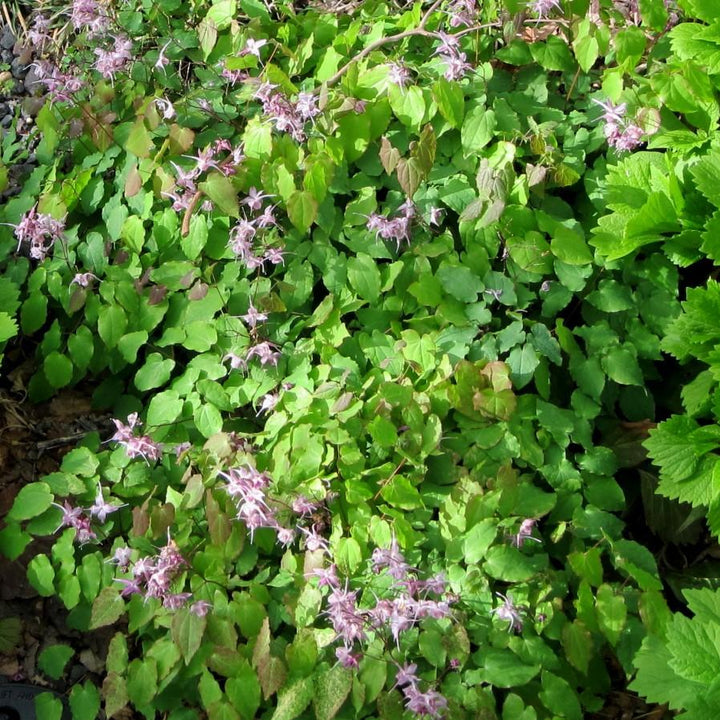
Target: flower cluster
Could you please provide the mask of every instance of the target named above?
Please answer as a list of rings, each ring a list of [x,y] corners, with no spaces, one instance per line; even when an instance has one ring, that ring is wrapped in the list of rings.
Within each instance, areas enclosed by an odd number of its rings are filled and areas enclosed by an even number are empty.
[[[604,111],[601,119],[605,122],[604,133],[609,145],[619,151],[629,151],[641,144],[644,131],[638,124],[625,118],[627,107],[626,103],[615,105],[609,101],[594,100]]]
[[[61,70],[51,62],[44,60],[39,60],[33,64],[35,71],[36,80],[34,82],[44,85],[51,102],[71,102],[76,94],[81,90],[85,83],[82,78],[69,72],[65,72]]]
[[[89,36],[93,36],[104,33],[109,29],[110,21],[109,17],[103,8],[94,0],[73,0],[73,5],[71,15],[71,21],[76,31],[87,31]]]
[[[134,430],[143,424],[138,418],[138,413],[133,413],[128,416],[126,425],[121,420],[113,419],[116,429],[115,433],[110,440],[124,446],[127,454],[130,458],[143,457],[146,461],[157,460],[162,456],[162,449],[161,445],[153,441],[149,436],[139,435],[135,435]]]
[[[447,707],[447,699],[435,690],[430,688],[423,692],[420,689],[420,680],[417,674],[417,664],[406,664],[398,669],[396,677],[396,685],[404,695],[407,710],[422,717],[441,718]]]
[[[243,217],[231,228],[228,245],[238,260],[244,264],[251,271],[256,269],[263,270],[267,262],[270,266],[284,263],[282,248],[265,245],[261,240],[263,230],[278,224],[274,214],[274,206],[269,205],[263,209],[263,200],[271,196],[263,194],[252,186],[242,203],[251,213],[250,217]]]
[[[412,221],[417,216],[417,210],[413,202],[409,199],[398,208],[398,214],[393,218],[375,213],[372,213],[368,218],[366,226],[368,230],[376,233],[376,237],[394,241],[399,252],[402,241],[410,243],[410,229]]]
[[[123,587],[120,594],[123,598],[137,594],[142,595],[145,599],[158,598],[166,609],[173,610],[185,606],[193,594],[186,592],[173,592],[173,584],[187,563],[182,556],[175,542],[171,538],[168,530],[168,542],[160,551],[158,555],[153,557],[141,557],[131,565],[129,548],[117,548],[113,560],[122,572],[130,572],[132,578],[115,578]],[[205,615],[210,607],[206,602],[200,601],[193,604],[190,609],[197,615]]]
[[[55,219],[50,215],[37,212],[37,204],[24,215],[20,222],[14,226],[14,233],[18,241],[17,252],[24,242],[29,243],[29,254],[32,259],[44,261],[56,240],[60,239],[65,228],[64,221]]]
[[[460,51],[460,43],[459,38],[454,35],[438,32],[438,35],[441,40],[441,44],[435,52],[444,63],[446,68],[444,74],[445,78],[450,81],[459,80],[463,78],[466,72],[473,68],[467,61],[467,55]]]
[[[476,22],[479,11],[475,0],[453,0],[448,7],[447,11],[449,18],[449,25],[452,27],[471,26]]]
[[[306,137],[304,127],[306,122],[319,114],[319,110],[316,97],[311,93],[303,92],[299,93],[296,101],[292,102],[281,92],[276,91],[276,86],[269,83],[262,83],[253,97],[261,102],[265,118],[272,122],[274,126],[278,131],[287,133],[298,142],[304,141]]]
[[[278,544],[289,546],[296,540],[299,531],[304,537],[305,548],[309,550],[327,549],[327,543],[319,534],[314,526],[308,529],[301,524],[303,520],[307,520],[320,505],[300,495],[295,500],[289,509],[300,518],[293,528],[281,523],[277,514],[276,503],[272,502],[267,494],[272,480],[266,473],[259,472],[253,465],[247,463],[242,466],[219,472],[220,476],[226,481],[225,490],[233,500],[237,509],[236,518],[244,523],[252,541],[255,531],[261,528],[268,528],[276,531]]]
[[[105,78],[113,82],[116,73],[123,71],[132,60],[132,42],[126,37],[122,35],[118,35],[114,37],[114,42],[111,49],[95,48],[94,53],[98,56],[93,67]]]
[[[73,507],[68,501],[64,501],[63,505],[52,503],[62,511],[62,517],[61,522],[56,531],[64,527],[71,527],[76,530],[75,541],[82,545],[98,538],[91,525],[92,518],[96,518],[101,524],[105,523],[108,515],[125,506],[111,504],[106,501],[103,494],[102,486],[98,483],[98,490],[93,504],[89,508]]]
[[[347,579],[343,585],[338,577],[335,565],[316,570],[311,574],[319,578],[318,586],[330,588],[326,601],[328,607],[325,612],[336,634],[336,639],[342,642],[344,650],[335,655],[345,667],[355,667],[360,657],[359,653],[354,652],[355,644],[366,640],[370,631],[376,634],[388,631],[394,642],[399,648],[401,634],[410,629],[426,618],[442,619],[451,616],[450,600],[446,594],[445,577],[438,576],[425,580],[418,578],[417,573],[406,561],[394,538],[389,548],[378,548],[372,553],[371,568],[374,574],[386,573],[392,580],[389,596],[381,598],[373,595],[374,601],[369,607],[359,601],[359,590],[349,590]],[[368,599],[364,593],[362,600]]]
[[[392,62],[388,64],[389,71],[388,74],[388,81],[402,90],[410,83],[411,79],[410,72],[407,67],[397,62]]]

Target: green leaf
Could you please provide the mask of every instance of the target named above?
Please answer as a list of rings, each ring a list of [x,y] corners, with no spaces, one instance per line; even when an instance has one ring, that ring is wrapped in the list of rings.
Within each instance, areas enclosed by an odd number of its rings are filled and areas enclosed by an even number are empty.
[[[18,331],[17,321],[5,312],[0,312],[0,343],[4,342],[17,335]]]
[[[12,561],[16,560],[23,552],[32,539],[32,536],[22,530],[19,523],[11,522],[7,522],[6,526],[0,531],[0,554]]]
[[[588,73],[595,63],[599,54],[599,44],[595,37],[586,34],[576,38],[573,45],[575,56],[581,69],[584,73]]]
[[[527,556],[514,547],[507,545],[496,545],[489,550],[483,569],[490,577],[507,582],[522,582],[528,580],[535,574],[541,571],[547,562],[541,556]]]
[[[316,676],[314,688],[313,703],[316,720],[333,720],[339,711],[349,694],[353,683],[353,674],[341,666],[336,664],[334,667]]]
[[[567,623],[563,628],[562,635],[562,643],[563,649],[568,660],[575,668],[585,675],[587,675],[589,663],[593,653],[593,644],[592,635],[581,621],[576,620],[571,623]]]
[[[22,332],[28,335],[31,335],[43,326],[47,317],[47,309],[48,301],[46,296],[39,292],[33,292],[27,298],[21,306],[20,321]]]
[[[532,345],[527,343],[512,349],[507,359],[507,363],[511,369],[512,373],[512,378],[514,386],[519,389],[524,387],[532,380],[534,371],[538,366],[540,361]]]
[[[143,118],[139,118],[133,125],[128,134],[124,147],[127,151],[133,154],[139,158],[148,158],[153,147],[153,143],[147,128],[146,127]]]
[[[167,383],[175,366],[175,361],[170,358],[164,358],[158,353],[152,353],[148,355],[144,364],[135,374],[134,382],[137,389],[141,391],[145,391],[159,387]]]
[[[174,643],[180,650],[183,659],[186,665],[188,664],[200,647],[207,622],[207,618],[199,616],[187,608],[181,608],[175,611],[171,623],[171,636]]]
[[[590,264],[593,259],[592,253],[582,236],[577,233],[562,227],[557,227],[554,236],[551,240],[550,245],[552,254],[561,261],[571,265],[583,265]]]
[[[73,720],[96,720],[99,714],[100,706],[100,695],[96,686],[88,679],[83,685],[77,684],[73,686],[69,696],[69,704],[72,712]]]
[[[530,50],[535,61],[541,65],[544,69],[552,71],[558,71],[573,72],[576,66],[567,43],[559,37],[555,36],[549,36],[544,42],[537,42],[530,45]]]
[[[142,251],[145,240],[145,230],[142,219],[135,215],[131,215],[125,220],[121,229],[120,236],[127,248],[139,255]]]
[[[119,593],[118,586],[110,586],[102,589],[93,602],[90,619],[90,629],[94,629],[111,625],[117,621],[122,616],[125,611],[125,603]]]
[[[377,302],[380,296],[381,282],[380,272],[375,261],[368,255],[364,253],[358,253],[356,257],[349,258],[347,262],[347,267],[348,279],[351,285],[361,298],[373,304]]]
[[[318,207],[317,201],[309,191],[305,190],[296,190],[289,198],[287,202],[287,208],[288,216],[294,227],[304,234],[308,231],[317,217]]]
[[[123,357],[128,363],[132,364],[136,362],[138,350],[148,341],[148,333],[144,331],[137,331],[123,335],[117,343],[118,350]]]
[[[219,410],[213,405],[209,403],[203,403],[193,412],[193,419],[198,430],[204,437],[208,438],[222,430],[223,424],[222,416]]]
[[[611,349],[605,356],[601,358],[601,364],[603,369],[611,380],[623,385],[634,385],[641,386],[644,384],[643,379],[643,374],[638,364],[637,359],[633,352],[627,347],[617,347]]]
[[[624,598],[620,595],[616,595],[612,587],[607,584],[602,584],[597,592],[596,604],[598,621],[600,628],[611,644],[616,645],[625,626],[627,614],[627,609]]]
[[[668,19],[668,14],[664,0],[639,0],[639,7],[643,24],[650,27],[655,30],[662,31],[666,27]]]
[[[238,218],[240,214],[239,206],[239,202],[236,191],[230,179],[222,173],[213,171],[207,177],[205,181],[201,182],[198,186],[199,190],[206,194],[218,209],[223,213],[229,215],[234,218]]]
[[[65,355],[54,350],[46,356],[43,365],[43,369],[45,376],[52,387],[59,388],[66,386],[71,382],[73,374],[73,362]]]
[[[543,690],[538,694],[544,705],[554,714],[569,720],[582,720],[582,709],[576,693],[566,681],[550,672],[543,670],[541,680]]]
[[[461,130],[461,143],[465,157],[478,152],[490,142],[493,136],[496,125],[496,118],[493,111],[482,106],[476,106],[465,118]]]
[[[55,680],[57,680],[61,677],[68,662],[75,652],[70,646],[63,644],[56,644],[45,648],[38,657],[38,666],[46,675]]]
[[[87,326],[81,325],[77,330],[75,334],[69,336],[68,341],[68,352],[74,363],[77,367],[83,370],[88,367],[94,353],[94,346],[93,335]]]
[[[8,521],[21,521],[30,519],[39,516],[49,508],[54,500],[53,495],[48,484],[44,482],[36,482],[22,487],[16,496],[12,506],[6,517]]]
[[[525,664],[519,657],[509,650],[501,650],[487,647],[481,658],[483,673],[485,681],[498,688],[508,688],[526,685],[540,672],[540,665],[532,664]]]
[[[141,659],[137,658],[130,663],[128,667],[127,682],[127,690],[130,701],[139,707],[144,707],[151,704],[157,693],[158,670],[156,661],[152,658],[146,659]]]
[[[313,698],[315,690],[312,676],[298,680],[290,685],[283,693],[279,694],[277,706],[272,716],[271,720],[293,720],[300,715],[303,711],[310,703]]]
[[[465,107],[465,100],[462,87],[456,82],[451,82],[442,76],[433,84],[432,89],[433,96],[438,106],[438,110],[445,120],[454,128],[460,128],[462,125]]]
[[[178,393],[172,390],[167,390],[153,396],[148,407],[147,416],[147,425],[152,426],[169,425],[176,421],[181,414],[183,409],[183,400],[179,397]]]
[[[53,585],[55,578],[55,573],[47,555],[36,555],[30,562],[28,566],[27,575],[31,585],[35,588],[42,597],[49,597],[55,594],[55,589]]]
[[[63,717],[64,706],[60,698],[53,693],[49,692],[41,692],[34,697],[34,701],[35,717],[44,720],[61,720]]]
[[[260,705],[261,699],[261,690],[257,675],[248,662],[244,660],[237,671],[234,677],[228,679],[225,684],[225,691],[232,704],[244,720],[253,720]]]
[[[602,563],[600,558],[601,554],[599,548],[591,548],[584,552],[577,552],[571,553],[568,557],[568,561],[573,571],[580,579],[585,580],[594,587],[602,585],[603,573]]]
[[[125,311],[118,305],[105,305],[100,308],[98,319],[98,333],[107,347],[111,349],[116,346],[125,333],[128,321]]]
[[[417,128],[423,123],[427,109],[422,89],[414,85],[404,88],[400,88],[392,84],[388,90],[388,96],[392,110],[401,123],[407,126]]]

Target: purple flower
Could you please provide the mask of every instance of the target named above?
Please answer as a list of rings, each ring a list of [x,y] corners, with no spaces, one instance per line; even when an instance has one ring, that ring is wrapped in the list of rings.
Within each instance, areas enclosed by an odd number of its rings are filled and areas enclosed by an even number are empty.
[[[127,572],[131,561],[132,550],[126,546],[118,546],[115,550],[111,558],[105,562],[109,562],[117,565],[119,570],[123,572]]]
[[[547,16],[553,9],[561,10],[562,8],[559,0],[533,0],[528,3],[528,9],[538,15],[538,17],[543,18]]]
[[[94,0],[73,0],[73,6],[71,14],[71,21],[75,30],[81,31],[86,29],[90,35],[96,35],[107,31],[109,27],[109,18],[104,9]]]
[[[247,314],[240,316],[241,318],[249,327],[254,328],[260,323],[267,321],[268,317],[267,314],[258,311],[251,302]]]
[[[269,412],[273,410],[277,404],[279,400],[278,394],[274,393],[266,393],[262,398],[261,403],[257,411],[258,416],[265,412]]]
[[[405,579],[410,568],[404,557],[400,551],[395,538],[393,537],[390,548],[386,549],[377,548],[373,551],[372,558],[372,570],[377,573],[386,568],[390,576],[398,580]]]
[[[365,637],[365,615],[357,608],[357,591],[349,591],[346,584],[345,588],[333,588],[327,599],[328,608],[326,612],[337,635],[347,647],[352,646],[355,641],[362,641]]]
[[[114,581],[119,583],[124,586],[120,594],[123,598],[136,594],[143,594],[143,590],[138,581],[136,580],[131,580],[120,578],[115,578]]]
[[[15,229],[14,233],[18,241],[17,251],[25,241],[30,244],[30,257],[39,261],[43,261],[56,241],[60,239],[64,230],[64,221],[58,220],[47,214],[37,213],[37,204],[26,213],[18,224],[13,226]]]
[[[127,37],[120,35],[116,35],[113,48],[110,50],[99,48],[95,48],[94,53],[98,56],[94,64],[95,69],[105,78],[113,82],[115,73],[122,71],[126,68],[127,64],[132,61],[132,43]]]
[[[266,45],[268,41],[266,39],[256,40],[249,38],[246,42],[244,49],[240,53],[240,55],[251,54],[255,56],[259,59],[261,59],[260,50],[262,47]]]
[[[511,544],[519,549],[523,545],[525,540],[529,540],[540,543],[542,542],[540,539],[533,537],[532,533],[536,520],[531,518],[522,521],[518,533],[515,535],[511,536]]]
[[[156,98],[154,102],[163,115],[163,119],[168,120],[173,118],[176,114],[174,107],[170,101],[163,98]]]
[[[347,669],[357,669],[359,666],[359,662],[362,656],[358,653],[353,653],[348,647],[341,646],[336,649],[335,653],[336,657],[342,666]]]
[[[162,456],[162,448],[160,444],[156,443],[148,436],[138,436],[134,435],[134,428],[143,424],[138,420],[138,413],[132,413],[127,419],[128,425],[124,425],[120,420],[112,419],[116,427],[116,433],[109,439],[125,447],[126,452],[129,458],[143,457],[146,461],[157,460]]]
[[[166,594],[162,599],[163,607],[169,610],[175,610],[183,607],[192,596],[193,595],[187,592],[183,593]]]
[[[335,564],[331,564],[326,568],[317,568],[310,574],[319,578],[318,587],[323,587],[340,588],[340,583]]]
[[[246,205],[253,211],[258,211],[262,208],[263,200],[266,198],[274,197],[273,195],[265,194],[253,187],[251,187],[248,191],[247,197],[240,203]]]
[[[635,122],[626,119],[627,105],[623,103],[617,106],[609,101],[592,100],[593,102],[603,108],[604,112],[601,117],[604,122],[604,133],[608,143],[612,147],[621,152],[632,150],[642,143],[642,138],[645,133]]]
[[[244,360],[249,361],[254,357],[258,357],[262,366],[270,365],[271,366],[277,366],[280,355],[280,353],[275,350],[273,345],[269,342],[265,341],[252,346],[248,351]]]
[[[411,687],[417,687],[419,683],[419,678],[417,675],[417,664],[409,664],[408,663],[398,667],[398,671],[396,677],[395,686],[400,688]]]
[[[84,273],[78,273],[75,275],[70,283],[70,285],[76,284],[83,288],[87,288],[91,283],[93,279],[98,280],[97,276],[90,272]]]
[[[98,491],[93,505],[89,509],[90,515],[98,518],[98,520],[102,525],[106,520],[107,515],[118,510],[126,505],[112,505],[106,502],[103,497],[102,486],[98,482]]]
[[[199,617],[203,617],[207,615],[212,606],[210,602],[200,600],[193,603],[189,608],[191,612]]]
[[[520,612],[521,608],[515,605],[510,595],[506,596],[496,592],[496,595],[503,600],[503,604],[491,610],[499,618],[508,622],[508,632],[518,632],[522,631],[523,625],[523,621]]]
[[[422,717],[439,718],[443,717],[443,711],[447,709],[447,698],[431,688],[422,693],[417,687],[410,685],[403,691],[406,699],[406,708],[411,712]]]
[[[388,80],[393,84],[402,90],[404,89],[411,80],[410,71],[402,64],[396,62],[392,62],[388,64],[389,71],[388,74]]]

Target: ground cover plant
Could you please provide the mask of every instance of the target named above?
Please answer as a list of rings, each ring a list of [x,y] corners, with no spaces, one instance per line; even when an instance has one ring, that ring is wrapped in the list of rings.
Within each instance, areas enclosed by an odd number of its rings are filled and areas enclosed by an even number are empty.
[[[131,716],[213,720],[447,717],[522,720],[611,716],[612,692],[629,686],[650,702],[633,708],[659,720],[667,709],[700,720],[717,710],[718,567],[711,555],[718,535],[716,357],[718,165],[717,32],[720,10],[702,0],[475,2],[312,4],[251,0],[57,3],[38,5],[24,27],[33,92],[4,136],[0,182],[9,197],[0,211],[0,332],[6,377],[35,404],[79,389],[112,418],[64,454],[57,469],[21,487],[0,529],[0,554],[24,562],[34,592],[61,604],[74,639],[41,647],[38,678],[64,691],[72,719]],[[102,645],[101,663],[69,683],[70,669],[82,655],[77,636]],[[38,697],[38,717],[61,718],[63,703],[49,692]],[[11,652],[20,637],[13,619],[0,626],[0,652]],[[15,185],[6,169],[27,160],[31,170]],[[35,131],[18,133],[20,118],[33,113]]]

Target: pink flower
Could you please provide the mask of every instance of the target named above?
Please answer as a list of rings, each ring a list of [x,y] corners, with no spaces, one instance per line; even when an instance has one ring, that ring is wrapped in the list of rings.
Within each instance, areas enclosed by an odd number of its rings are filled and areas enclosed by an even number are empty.
[[[204,601],[196,601],[189,608],[191,612],[199,617],[203,617],[207,615],[209,611],[212,607],[211,603]]]
[[[353,653],[348,647],[341,646],[336,649],[335,654],[337,659],[344,668],[349,669],[357,669],[359,666],[359,662],[362,657],[359,653]]]
[[[268,317],[267,314],[258,311],[251,302],[247,313],[239,317],[250,327],[255,328],[259,322],[260,323],[267,321]]]
[[[253,187],[251,187],[248,191],[247,197],[240,203],[246,205],[253,211],[258,211],[262,208],[263,200],[266,198],[274,197],[273,195],[265,194]]]
[[[404,89],[411,79],[410,71],[400,63],[392,62],[387,66],[389,67],[388,80],[402,90]]]
[[[98,491],[93,505],[89,509],[90,515],[97,518],[100,523],[102,524],[106,521],[107,515],[120,509],[126,506],[126,504],[118,505],[112,505],[106,502],[103,497],[102,486],[98,482]]]
[[[266,39],[256,40],[251,38],[246,41],[245,48],[241,51],[240,55],[250,54],[254,55],[259,59],[261,59],[260,50],[262,47],[266,45],[268,41]]]
[[[30,244],[30,257],[39,261],[44,260],[56,241],[61,238],[64,230],[64,221],[57,220],[50,215],[37,212],[37,204],[24,215],[19,224],[13,226],[15,230],[15,235],[18,240],[18,252],[25,241]]]
[[[523,625],[523,621],[520,612],[521,608],[515,605],[510,595],[506,596],[496,592],[496,595],[503,600],[503,604],[491,610],[491,613],[496,614],[497,617],[508,622],[508,632],[518,632],[522,631]]]
[[[528,5],[528,9],[537,14],[541,18],[546,17],[552,9],[562,10],[561,5],[559,0],[532,0]]]
[[[83,288],[87,288],[91,283],[93,279],[98,280],[97,276],[90,272],[84,273],[77,273],[73,278],[69,285],[76,284]]]
[[[519,549],[523,545],[525,540],[529,540],[540,543],[542,542],[541,540],[532,536],[532,531],[536,522],[535,519],[530,518],[522,521],[521,525],[517,534],[511,537],[511,544]]]
[[[128,63],[132,61],[132,42],[126,37],[122,35],[115,36],[114,47],[110,50],[99,48],[95,48],[94,53],[98,56],[94,65],[95,69],[105,78],[112,82],[116,73],[124,70]]]

